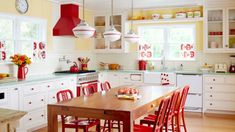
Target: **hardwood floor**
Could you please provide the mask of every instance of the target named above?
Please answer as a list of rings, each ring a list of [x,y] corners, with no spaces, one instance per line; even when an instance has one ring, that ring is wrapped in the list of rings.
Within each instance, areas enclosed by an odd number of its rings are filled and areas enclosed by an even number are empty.
[[[189,113],[188,113],[184,116],[186,116],[186,123],[188,132],[235,132],[235,116],[232,117],[227,115],[214,115],[216,114],[210,115],[206,115],[202,116],[201,114]],[[42,129],[33,132],[47,132],[47,128],[42,128]],[[72,129],[67,129],[66,132],[74,132],[74,130]],[[59,128],[59,132],[61,132],[61,128]],[[82,130],[78,131],[81,132],[82,132]],[[112,132],[116,132],[115,130]]]

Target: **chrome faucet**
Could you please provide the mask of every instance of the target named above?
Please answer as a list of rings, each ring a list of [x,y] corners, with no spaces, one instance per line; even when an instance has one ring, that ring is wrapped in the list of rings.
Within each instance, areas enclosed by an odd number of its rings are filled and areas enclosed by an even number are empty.
[[[68,64],[72,62],[70,59],[66,59],[66,58],[65,54],[62,58],[59,58],[59,62],[67,61],[65,62]]]
[[[167,68],[165,63],[166,59],[165,61],[165,56],[162,56],[161,63],[162,67],[161,70],[163,71],[167,70]]]

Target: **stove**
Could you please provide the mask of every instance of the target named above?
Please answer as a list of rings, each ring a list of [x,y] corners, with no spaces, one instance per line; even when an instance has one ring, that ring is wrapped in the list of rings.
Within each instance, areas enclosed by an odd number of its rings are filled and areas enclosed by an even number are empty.
[[[58,73],[73,74],[77,74],[77,97],[79,97],[81,95],[83,87],[85,87],[89,85],[93,85],[92,86],[95,92],[96,91],[97,93],[98,89],[98,72],[97,72],[94,70],[89,70],[85,71],[81,71],[73,73],[69,71],[58,71],[54,73]]]

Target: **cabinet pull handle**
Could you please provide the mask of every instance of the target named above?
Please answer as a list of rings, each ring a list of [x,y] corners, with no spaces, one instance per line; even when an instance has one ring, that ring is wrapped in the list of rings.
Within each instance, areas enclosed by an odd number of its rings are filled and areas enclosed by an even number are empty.
[[[212,97],[212,95],[209,96]]]
[[[19,88],[14,88],[15,91],[19,90],[17,89]]]
[[[41,101],[44,101],[44,99],[41,99]]]
[[[61,85],[64,85],[64,83],[61,83]]]
[[[51,97],[54,99],[55,99],[55,96]]]
[[[210,107],[211,106],[214,104],[210,103]]]
[[[151,108],[155,107],[155,104],[151,104]]]
[[[215,79],[212,80],[215,81]]]
[[[30,122],[32,119],[33,118],[29,118]]]
[[[51,85],[48,85],[48,89],[50,86]]]
[[[35,88],[31,88],[32,92],[34,89]]]
[[[213,89],[213,87],[210,87],[210,89]]]
[[[228,47],[228,45],[225,45],[225,47]]]
[[[29,104],[32,104],[32,102],[29,102]]]
[[[42,117],[44,117],[43,113],[41,116]]]

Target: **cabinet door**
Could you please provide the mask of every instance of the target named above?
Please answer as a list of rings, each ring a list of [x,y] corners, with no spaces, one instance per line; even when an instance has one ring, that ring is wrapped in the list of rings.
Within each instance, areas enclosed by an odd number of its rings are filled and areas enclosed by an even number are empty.
[[[226,45],[225,34],[226,34],[225,31],[226,31],[225,28],[225,9],[223,8],[219,8],[215,9],[208,9],[207,12],[206,31],[206,46],[205,46],[207,50],[214,51],[221,51],[226,47],[228,47],[227,43]]]
[[[227,40],[229,45],[228,48],[231,49],[235,49],[235,8],[228,8],[227,11],[227,16],[228,14],[227,19],[227,25],[228,27],[227,26],[228,31],[227,29],[228,40]]]
[[[107,78],[112,88],[120,86],[119,73],[113,73],[111,72],[107,74]]]
[[[10,89],[9,87],[10,95],[10,109],[19,110],[19,88],[17,87],[11,87]]]

